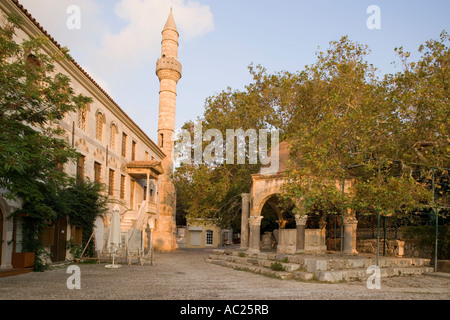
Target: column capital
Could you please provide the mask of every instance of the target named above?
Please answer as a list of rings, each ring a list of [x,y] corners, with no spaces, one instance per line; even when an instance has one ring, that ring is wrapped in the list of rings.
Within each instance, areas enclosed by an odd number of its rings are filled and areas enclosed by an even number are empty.
[[[249,219],[249,224],[252,226],[256,226],[256,225],[260,226],[261,225],[261,221],[263,217],[264,216],[250,216]]]
[[[308,215],[304,215],[296,214],[295,217],[296,225],[298,226],[302,226],[306,225],[307,219],[308,219]]]
[[[247,202],[250,198],[250,193],[242,193],[241,196],[243,200],[247,200]]]
[[[347,216],[345,217],[344,218],[344,225],[348,225],[357,224],[358,222],[356,218],[357,217],[351,216]]]

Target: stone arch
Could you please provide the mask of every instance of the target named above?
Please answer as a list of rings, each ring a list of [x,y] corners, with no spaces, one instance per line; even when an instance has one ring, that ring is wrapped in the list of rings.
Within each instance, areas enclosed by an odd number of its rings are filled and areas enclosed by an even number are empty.
[[[253,193],[251,201],[251,216],[257,216],[261,215],[261,211],[264,205],[269,198],[277,194],[281,194],[282,190],[281,190],[284,183],[284,179],[266,179],[262,180],[253,180]]]

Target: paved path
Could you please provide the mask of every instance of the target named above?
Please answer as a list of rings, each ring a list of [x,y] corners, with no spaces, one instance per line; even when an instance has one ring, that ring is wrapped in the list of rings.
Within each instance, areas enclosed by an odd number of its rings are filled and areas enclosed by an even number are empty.
[[[68,277],[66,265],[41,273],[30,273],[14,277],[0,278],[0,300],[7,300],[67,300],[71,299],[84,300],[140,300],[291,300],[306,299],[323,300],[346,299],[450,299],[450,279],[427,276],[410,276],[382,279],[380,290],[368,290],[365,282],[358,282],[331,284],[314,282],[303,282],[291,280],[282,280],[266,277],[243,271],[239,271],[207,263],[204,261],[213,250],[187,249],[180,249],[171,253],[155,253],[156,266],[144,265],[122,265],[120,269],[106,269],[104,264],[80,264],[81,274],[81,289],[69,290],[66,284]]]

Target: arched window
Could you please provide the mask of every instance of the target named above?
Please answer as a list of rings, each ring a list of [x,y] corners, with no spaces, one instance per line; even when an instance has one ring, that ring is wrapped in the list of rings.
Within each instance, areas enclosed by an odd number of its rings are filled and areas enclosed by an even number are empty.
[[[207,230],[206,233],[206,246],[212,246],[213,244],[213,231],[211,230]]]
[[[103,134],[104,118],[103,114],[100,112],[99,112],[96,117],[96,139],[100,141],[103,141]]]
[[[88,110],[87,106],[83,106],[78,109],[78,127],[84,131],[88,130],[87,129],[87,114]]]
[[[118,129],[116,125],[112,123],[111,128],[110,146],[112,150],[116,150],[116,146],[117,140]]]
[[[36,67],[41,67],[41,63],[38,58],[34,55],[30,53],[30,54],[27,55],[27,61],[29,65]]]

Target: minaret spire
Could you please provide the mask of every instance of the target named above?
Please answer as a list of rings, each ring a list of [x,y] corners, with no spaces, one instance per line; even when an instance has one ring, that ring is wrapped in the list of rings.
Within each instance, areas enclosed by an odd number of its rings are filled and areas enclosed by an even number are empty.
[[[163,31],[167,29],[171,29],[175,31],[177,31],[177,29],[175,21],[173,16],[172,7],[168,18],[164,27]]]
[[[156,73],[160,81],[159,113],[158,132],[158,144],[161,150],[165,153],[166,157],[162,160],[162,164],[164,172],[160,177],[160,206],[158,222],[158,226],[155,235],[155,245],[160,250],[168,251],[176,249],[176,234],[175,213],[176,203],[175,188],[171,178],[173,171],[173,164],[175,125],[176,104],[177,90],[177,84],[182,75],[182,68],[181,64],[178,60],[178,42],[179,34],[177,30],[173,15],[172,9],[162,32],[161,53],[161,58],[157,61],[156,68]]]

